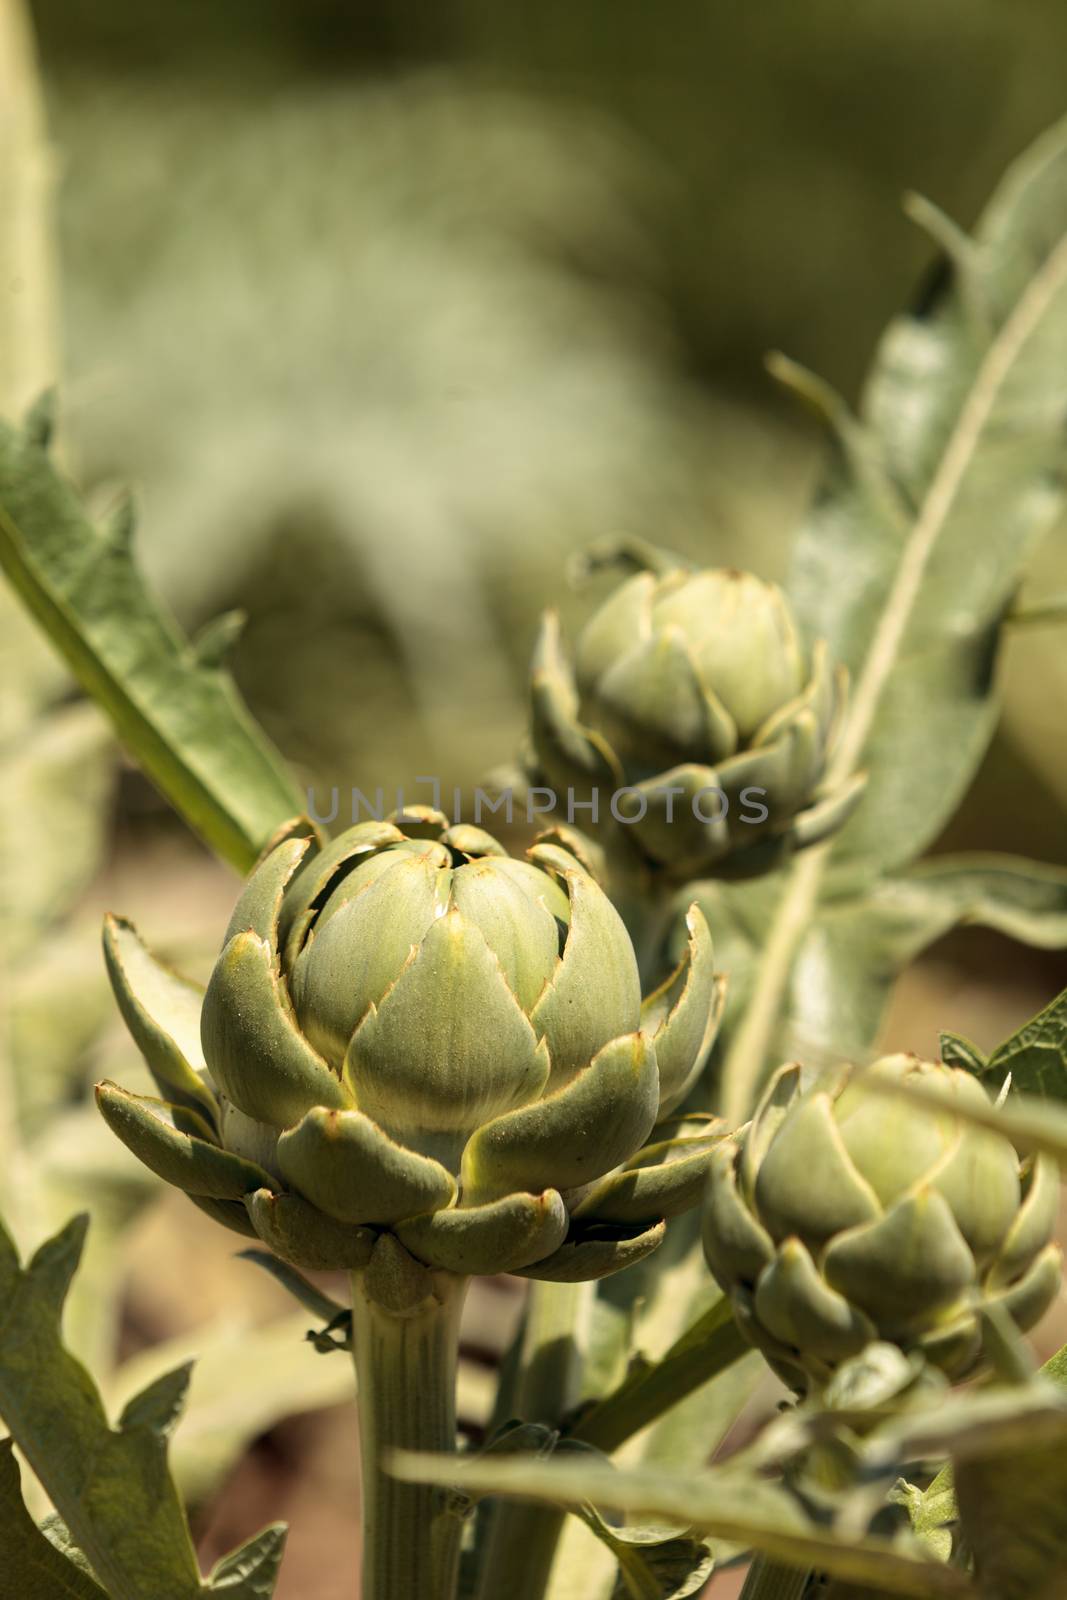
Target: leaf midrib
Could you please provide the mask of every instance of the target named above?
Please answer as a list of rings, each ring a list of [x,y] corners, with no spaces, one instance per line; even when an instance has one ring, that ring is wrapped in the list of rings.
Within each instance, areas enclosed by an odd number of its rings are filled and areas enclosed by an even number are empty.
[[[955,503],[961,485],[1001,391],[1013,365],[1067,279],[1067,233],[1031,279],[987,351],[916,518],[887,601],[857,682],[843,736],[829,768],[829,781],[841,781],[852,774],[860,756],[921,589],[926,568]]]
[[[858,678],[841,739],[827,771],[827,784],[838,784],[853,775],[863,750],[922,587],[923,577],[1004,384],[1018,356],[1067,280],[1067,237],[1065,233],[1027,283],[984,356],[907,539],[895,579]],[[723,1067],[723,1112],[729,1122],[739,1124],[750,1110],[778,1018],[797,949],[817,904],[821,879],[833,847],[833,841],[809,849],[794,866],[771,927],[750,1000]]]

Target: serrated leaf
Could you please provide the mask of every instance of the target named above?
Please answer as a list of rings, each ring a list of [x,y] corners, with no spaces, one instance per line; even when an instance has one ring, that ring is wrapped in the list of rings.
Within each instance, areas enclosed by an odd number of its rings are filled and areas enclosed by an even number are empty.
[[[176,1420],[188,1375],[185,1369],[166,1373],[128,1401],[118,1427],[110,1427],[102,1400],[90,1375],[61,1343],[63,1305],[78,1266],[85,1236],[86,1218],[77,1218],[40,1248],[27,1267],[22,1268],[7,1232],[0,1226],[0,1414],[59,1514],[111,1600],[198,1600],[204,1591],[183,1507],[168,1469],[167,1436]]]
[[[982,1071],[989,1084],[997,1090],[1010,1073],[1013,1089],[1061,1101],[1067,1101],[1067,991],[1064,991],[992,1052]]]
[[[272,1524],[218,1562],[210,1574],[207,1585],[208,1592],[228,1600],[269,1600],[273,1594],[285,1545],[287,1530],[283,1524]]]
[[[1067,121],[1047,135],[1009,172],[935,301],[891,324],[878,353],[860,413],[876,468],[862,475],[841,451],[796,547],[792,592],[810,637],[824,637],[854,675],[853,703],[839,758],[842,773],[860,765],[869,772],[866,794],[836,843],[835,855],[868,876],[908,861],[932,841],[957,803],[991,736],[995,715],[992,674],[1000,623],[1030,552],[1063,507],[1063,418],[1067,402]]]
[[[968,1071],[978,1076],[983,1072],[987,1064],[985,1055],[969,1040],[958,1034],[943,1030],[939,1035],[939,1047],[941,1059],[946,1065]]]
[[[0,1566],[8,1594],[40,1600],[106,1600],[104,1592],[89,1573],[69,1559],[36,1526],[22,1500],[19,1470],[10,1439],[0,1441]]]
[[[192,1362],[186,1362],[176,1368],[166,1372],[132,1397],[123,1410],[119,1420],[120,1431],[128,1431],[141,1427],[146,1428],[162,1439],[169,1437],[185,1406],[192,1368]]]
[[[774,886],[774,904],[760,903],[759,930],[734,924],[756,944],[756,960],[727,970],[746,974],[744,1001],[736,996],[718,1106],[732,1123],[748,1116],[769,1063],[795,1043],[851,1053],[862,1030],[870,1038],[899,960],[892,907],[859,996],[849,1004],[853,975],[864,964],[849,944],[847,920],[862,931],[866,910],[856,888],[901,869],[932,841],[953,811],[988,745],[996,719],[995,670],[1001,624],[1035,544],[1063,507],[1067,400],[1067,120],[1052,130],[1011,170],[966,248],[958,248],[938,300],[893,323],[878,353],[858,423],[842,427],[835,407],[834,463],[797,542],[791,593],[809,638],[823,637],[854,675],[849,708],[827,782],[843,782],[861,767],[869,774],[864,798],[832,845],[803,853]],[[1062,893],[1057,911],[1037,915],[994,894],[989,921],[1020,937],[1063,941]],[[949,926],[969,913],[928,906],[925,928],[947,914]],[[825,906],[838,910],[837,929],[823,928]]]
[[[8,426],[0,424],[0,566],[88,692],[109,715],[124,743],[164,794],[206,842],[241,870],[249,869],[263,843],[283,820],[301,810],[304,802],[294,782],[242,702],[231,679],[214,662],[214,647],[200,660],[145,585],[125,539],[93,527],[72,487],[60,476],[42,448]]]
[[[109,1398],[120,1405],[163,1373],[194,1356],[188,1403],[170,1444],[171,1473],[186,1504],[200,1505],[231,1470],[251,1441],[286,1416],[349,1401],[355,1388],[349,1361],[323,1360],[305,1340],[313,1319],[301,1311],[272,1322],[251,1326],[243,1322],[228,1322],[207,1330],[201,1328],[138,1354],[121,1367],[108,1386]]]
[[[161,1600],[189,1600],[200,1593],[200,1577],[183,1509],[167,1472],[165,1443],[154,1427],[136,1424],[126,1430],[110,1428],[98,1391],[84,1368],[62,1347],[60,1329],[63,1303],[81,1254],[87,1220],[79,1218],[41,1248],[26,1269],[20,1269],[10,1238],[0,1231],[0,1414],[71,1532],[113,1600],[143,1600],[146,1591]]]
[[[668,1519],[735,1544],[762,1550],[789,1564],[814,1567],[833,1575],[880,1586],[892,1593],[928,1600],[974,1594],[965,1575],[879,1537],[852,1541],[816,1520],[787,1489],[730,1466],[684,1473],[661,1466],[613,1469],[598,1462],[498,1460],[490,1464],[454,1458],[398,1452],[390,1470],[405,1481],[433,1482],[575,1508],[590,1503],[640,1517]]]

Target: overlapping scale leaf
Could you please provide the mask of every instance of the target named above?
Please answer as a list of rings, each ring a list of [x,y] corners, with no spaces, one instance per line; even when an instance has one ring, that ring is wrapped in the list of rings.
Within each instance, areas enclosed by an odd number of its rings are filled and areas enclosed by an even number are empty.
[[[363,878],[360,888],[328,917],[320,918],[309,941],[293,963],[289,979],[295,1012],[305,1036],[339,1073],[353,1035],[372,1005],[381,1001],[437,917],[440,907],[438,879],[440,868],[423,853],[385,851],[373,859],[378,870],[366,877],[366,867],[351,875],[345,886]]]
[[[371,1229],[339,1223],[296,1195],[275,1193],[264,1187],[245,1197],[245,1205],[256,1236],[282,1259],[307,1270],[359,1270],[368,1265],[377,1235]]]
[[[713,945],[707,922],[695,903],[686,914],[688,941],[685,956],[668,978],[641,1003],[641,1026],[654,1040],[660,1082],[659,1120],[670,1115],[683,1101],[702,1071],[717,1032],[725,998],[725,980],[715,974]]]
[[[597,1052],[613,1038],[637,1029],[640,1022],[640,981],[633,948],[620,916],[602,890],[585,873],[571,873],[567,880],[570,893],[570,925],[559,964],[532,1012],[531,1021],[549,1045],[552,1086],[565,1083],[589,1064]]]
[[[320,1055],[310,1045],[298,1028],[267,943],[249,931],[231,938],[215,965],[204,999],[201,1022],[204,1053],[212,1075],[228,1097],[251,1117],[283,1126],[291,1125],[316,1104],[340,1110],[351,1104],[351,1096]]]
[[[575,1188],[596,1178],[619,1163],[643,1143],[654,1123],[658,1101],[658,1078],[653,1047],[642,1034],[636,1033],[612,1041],[599,1051],[589,1066],[561,1089],[531,1105],[498,1118],[481,1127],[468,1143],[463,1158],[463,1192],[472,1198],[487,1199],[515,1190],[538,1191],[549,1186]]]
[[[995,1308],[1025,1332],[1042,1315],[1058,1291],[1061,1269],[1060,1247],[1053,1241],[1058,1183],[1053,1163],[1020,1158],[1009,1136],[1015,1122],[992,1107],[978,1081],[967,1072],[907,1056],[886,1057],[864,1072],[847,1068],[821,1074],[806,1089],[796,1065],[781,1069],[770,1082],[751,1124],[737,1138],[724,1141],[711,1157],[703,1236],[709,1266],[732,1297],[740,1324],[785,1379],[798,1387],[826,1381],[836,1364],[874,1337],[920,1352],[953,1376],[965,1375],[982,1353],[982,1311]]]
[[[330,1111],[316,1107],[278,1141],[278,1169],[291,1187],[331,1217],[345,1223],[385,1224],[452,1204],[457,1187],[450,1173],[439,1163],[397,1144],[361,1111]]]
[[[463,1275],[512,1272],[551,1256],[567,1235],[569,1221],[566,1208],[558,1192],[550,1188],[541,1194],[513,1193],[481,1205],[468,1205],[409,1217],[395,1226],[394,1231],[407,1250],[424,1264]]]
[[[694,1118],[671,1130],[642,1149],[618,1169],[592,1185],[571,1208],[573,1216],[608,1222],[636,1222],[658,1217],[668,1218],[690,1209],[700,1201],[707,1182],[712,1155],[725,1135],[725,1126],[715,1118]]]
[[[139,1159],[161,1178],[192,1195],[219,1200],[241,1201],[244,1195],[261,1187],[274,1188],[274,1180],[259,1166],[215,1144],[210,1127],[192,1111],[130,1093],[109,1082],[97,1087],[97,1103],[109,1126]]]
[[[782,591],[752,575],[730,570],[689,571],[658,552],[644,553],[651,569],[629,577],[596,611],[578,640],[574,679],[564,656],[555,615],[546,617],[531,666],[531,750],[525,758],[530,782],[555,789],[560,808],[567,787],[587,801],[593,788],[601,790],[590,825],[599,829],[625,876],[654,866],[679,882],[718,869],[760,873],[841,825],[859,798],[861,779],[827,781],[830,758],[838,733],[845,681],[818,640],[807,661]]]
[[[434,923],[419,948],[378,1007],[372,1008],[352,1039],[344,1072],[359,1107],[389,1130],[404,1130],[404,1139],[416,1148],[430,1136],[446,1134],[459,1138],[510,1107],[528,1104],[541,1092],[548,1075],[548,1055],[508,987],[499,963],[478,929],[454,909]]]
[[[105,962],[121,1014],[165,1099],[197,1109],[212,1124],[218,1107],[204,1079],[205,1065],[200,1036],[200,1019],[203,991],[159,962],[147,950],[132,925],[124,919],[107,916],[104,928]]]
[[[513,860],[483,828],[453,824],[431,808],[417,807],[396,820],[360,824],[329,846],[300,818],[278,831],[241,893],[200,1009],[200,1054],[193,1025],[197,994],[152,961],[128,929],[111,930],[112,959],[135,1037],[179,1079],[201,1082],[185,1056],[206,1061],[218,1093],[202,1106],[140,1102],[109,1086],[100,1092],[104,1114],[140,1157],[226,1227],[261,1238],[282,1259],[299,1268],[363,1270],[378,1240],[399,1239],[418,1262],[458,1274],[515,1270],[569,1282],[618,1270],[658,1245],[666,1217],[695,1205],[716,1138],[704,1123],[667,1127],[647,1145],[654,1124],[684,1097],[706,1058],[722,1002],[707,926],[694,910],[685,959],[642,1014],[636,958],[623,922],[590,871],[598,853],[572,828],[558,828],[535,843],[526,861]],[[132,963],[150,1003],[177,990],[179,1046],[126,980]]]

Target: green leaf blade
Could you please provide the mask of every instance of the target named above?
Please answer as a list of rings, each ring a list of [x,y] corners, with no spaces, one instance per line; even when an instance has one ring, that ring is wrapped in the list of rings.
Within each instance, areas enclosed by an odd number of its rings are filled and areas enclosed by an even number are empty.
[[[974,1595],[969,1579],[961,1572],[879,1538],[850,1539],[811,1517],[787,1490],[760,1477],[728,1466],[699,1472],[672,1472],[660,1466],[615,1469],[594,1461],[541,1462],[524,1459],[481,1461],[397,1452],[391,1470],[405,1481],[430,1482],[576,1507],[590,1503],[650,1519],[668,1519],[735,1544],[762,1550],[782,1561],[799,1566],[816,1567],[835,1576],[882,1586],[888,1592],[923,1600]]]
[[[21,1268],[11,1239],[0,1225],[0,1415],[60,1515],[74,1546],[85,1557],[110,1600],[201,1600],[205,1592],[183,1506],[168,1468],[168,1437],[178,1418],[189,1375],[188,1365],[163,1373],[126,1404],[118,1428],[110,1427],[100,1394],[87,1371],[64,1347],[61,1335],[62,1306],[80,1259],[86,1228],[85,1217],[77,1218],[39,1249],[27,1268]],[[241,1576],[221,1591],[237,1600],[268,1600],[281,1554],[280,1533],[268,1530],[261,1548],[234,1553],[222,1576]]]
[[[84,687],[110,717],[121,739],[194,830],[223,857],[245,871],[277,826],[304,806],[298,789],[210,650],[199,657],[153,598],[131,557],[128,516],[102,532],[91,524],[72,488],[59,476],[41,445],[0,423],[0,567]]]
[[[28,1596],[35,1600],[106,1600],[105,1593],[89,1573],[62,1553],[34,1523],[22,1500],[19,1469],[14,1456],[12,1440],[0,1441],[0,1564],[9,1593]]]
[[[840,451],[797,545],[792,592],[809,635],[825,638],[854,674],[853,702],[839,754],[839,778],[860,765],[870,772],[866,795],[836,844],[835,857],[863,875],[900,865],[928,845],[950,815],[984,752],[995,721],[994,667],[1000,624],[1028,556],[1064,505],[1062,423],[1067,397],[1067,122],[1048,135],[1009,174],[935,304],[892,323],[878,354],[863,408],[868,457],[913,508],[904,532],[847,451]]]

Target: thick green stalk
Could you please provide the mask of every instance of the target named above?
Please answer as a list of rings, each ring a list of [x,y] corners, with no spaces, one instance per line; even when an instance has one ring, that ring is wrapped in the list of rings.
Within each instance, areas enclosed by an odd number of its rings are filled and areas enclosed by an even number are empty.
[[[362,1474],[363,1526],[363,1600],[455,1600],[463,1521],[449,1510],[445,1493],[431,1486],[400,1483],[388,1474],[388,1454],[395,1449],[452,1452],[456,1442],[455,1392],[460,1314],[468,1280],[445,1273],[431,1273],[414,1262],[388,1235],[383,1235],[367,1270],[352,1274],[352,1344],[357,1377]]]

